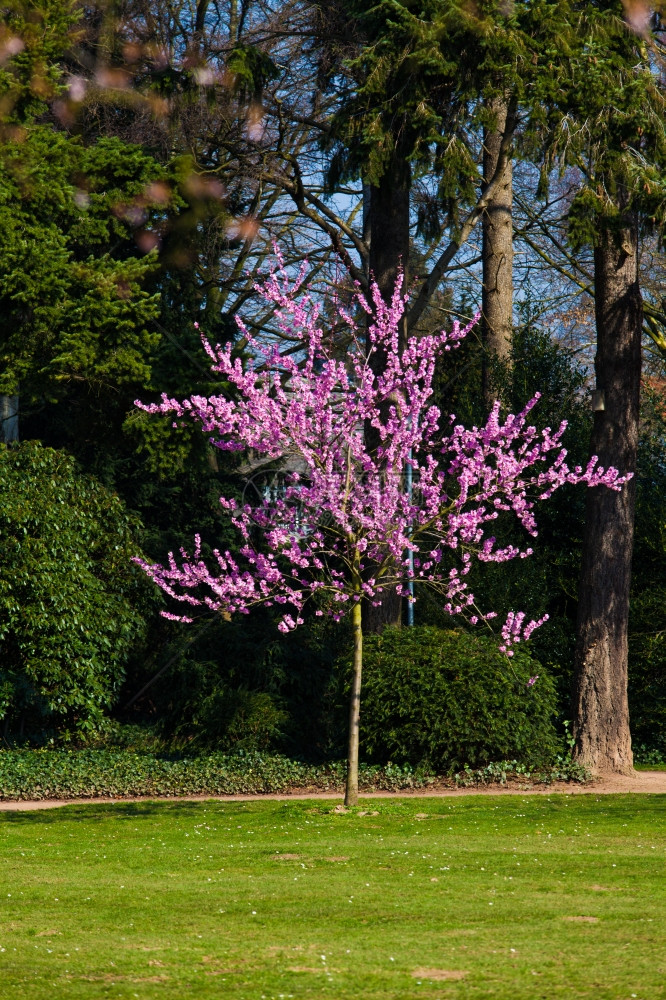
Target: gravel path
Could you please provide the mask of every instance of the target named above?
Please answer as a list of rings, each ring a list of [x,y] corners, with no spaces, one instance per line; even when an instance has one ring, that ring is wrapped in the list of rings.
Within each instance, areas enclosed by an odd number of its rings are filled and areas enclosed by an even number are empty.
[[[397,792],[382,791],[361,793],[361,798],[430,797],[460,797],[470,795],[517,795],[534,794],[538,795],[567,794],[604,794],[617,793],[666,794],[666,771],[637,771],[629,775],[605,775],[583,785],[575,783],[557,783],[547,786],[512,785],[505,787],[495,785],[479,788],[443,788],[431,790],[404,790]],[[292,799],[316,799],[341,800],[342,793],[309,791],[295,791],[289,794],[241,795],[215,796],[211,795],[188,796],[159,799],[155,797],[125,798],[101,798],[50,800],[0,801],[0,811],[23,811],[48,809],[77,804],[105,804],[117,802],[156,801],[240,801],[263,800],[284,801]]]

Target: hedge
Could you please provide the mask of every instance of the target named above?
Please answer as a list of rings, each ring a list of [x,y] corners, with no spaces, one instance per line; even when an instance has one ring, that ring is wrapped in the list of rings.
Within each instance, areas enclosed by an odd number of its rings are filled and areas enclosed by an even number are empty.
[[[361,752],[372,761],[392,760],[452,775],[467,765],[477,769],[497,760],[516,759],[533,767],[553,765],[561,746],[553,723],[558,708],[554,684],[544,667],[531,657],[527,648],[519,646],[511,659],[498,650],[498,637],[424,626],[405,629],[386,628],[380,636],[368,636],[364,643],[363,689],[361,699]]]

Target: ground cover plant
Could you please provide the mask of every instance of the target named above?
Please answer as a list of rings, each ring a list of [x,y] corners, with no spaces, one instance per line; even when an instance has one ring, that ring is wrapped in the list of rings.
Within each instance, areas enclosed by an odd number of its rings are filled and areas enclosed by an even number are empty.
[[[346,813],[331,800],[80,805],[36,813],[4,813],[0,819],[4,906],[0,934],[0,969],[4,997],[69,1000],[236,997],[246,1000],[335,996],[343,1000],[396,998],[526,1000],[593,997],[597,1000],[651,1000],[665,995],[666,888],[663,877],[666,842],[666,796],[542,796],[370,799]]]
[[[285,793],[296,791],[340,791],[345,785],[346,763],[342,761],[313,764],[278,755],[243,750],[228,754],[218,752],[194,756],[182,753],[138,752],[117,749],[59,750],[22,749],[0,751],[0,801],[111,797],[254,794]],[[495,761],[480,768],[465,768],[445,779],[430,768],[413,766],[408,763],[364,764],[359,767],[359,782],[364,791],[421,789],[448,784],[478,785],[512,782],[525,786],[556,781],[585,781],[590,775],[565,752],[556,756],[552,763],[530,765],[518,760]]]

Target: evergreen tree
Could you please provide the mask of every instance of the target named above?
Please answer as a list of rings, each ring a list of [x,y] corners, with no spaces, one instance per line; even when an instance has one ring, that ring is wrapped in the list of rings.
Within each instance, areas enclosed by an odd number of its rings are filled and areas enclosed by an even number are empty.
[[[625,472],[635,473],[637,465],[643,312],[638,273],[639,233],[663,226],[665,205],[662,177],[666,154],[665,102],[647,40],[626,24],[624,8],[620,2],[603,2],[570,9],[570,19],[576,46],[550,113],[544,173],[555,163],[570,164],[579,170],[581,185],[569,211],[569,235],[574,246],[592,245],[594,253],[594,286],[597,338],[595,365],[596,387],[593,397],[594,420],[589,450],[606,466],[617,463]],[[627,692],[629,598],[635,503],[635,479],[611,500],[597,490],[588,494],[585,537],[580,585],[573,707],[577,757],[594,771],[629,771],[632,765]]]
[[[79,140],[45,125],[27,125],[21,138],[0,144],[0,267],[4,276],[0,297],[0,352],[3,360],[0,389],[3,394],[20,395],[24,419],[29,421],[47,406],[73,407],[63,422],[72,424],[77,418],[101,427],[110,419],[102,414],[101,399],[114,409],[112,398],[119,391],[129,394],[150,384],[151,361],[160,338],[151,322],[158,313],[157,297],[146,289],[148,278],[156,263],[153,255],[141,255],[133,238],[137,218],[161,210],[163,169],[141,150],[109,138],[87,148]]]

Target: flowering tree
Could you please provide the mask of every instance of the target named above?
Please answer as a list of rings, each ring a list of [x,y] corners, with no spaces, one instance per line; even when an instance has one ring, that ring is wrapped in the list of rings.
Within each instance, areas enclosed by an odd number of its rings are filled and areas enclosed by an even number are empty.
[[[401,355],[398,349],[398,326],[405,306],[399,282],[389,306],[375,287],[370,303],[359,293],[355,305],[370,317],[369,351],[351,311],[334,304],[350,335],[344,355],[319,324],[320,306],[302,286],[303,273],[293,282],[281,264],[257,290],[274,307],[281,330],[302,345],[301,355],[281,355],[277,347],[266,349],[239,323],[255,356],[248,365],[233,357],[232,346],[203,343],[216,371],[235,391],[177,401],[163,396],[161,404],[137,404],[147,411],[198,422],[216,447],[227,450],[246,450],[303,471],[287,473],[284,491],[237,510],[237,501],[220,498],[244,540],[238,556],[215,550],[212,566],[203,560],[198,536],[193,553],[170,554],[166,566],[137,561],[155,582],[178,603],[231,613],[246,613],[256,604],[284,606],[278,629],[286,632],[303,623],[301,615],[305,602],[316,597],[316,615],[329,614],[336,620],[350,613],[354,638],[354,667],[351,687],[346,805],[357,803],[359,723],[362,664],[362,601],[377,602],[388,587],[409,598],[409,583],[426,585],[441,593],[445,609],[474,623],[494,617],[477,609],[465,579],[473,558],[492,563],[530,556],[532,549],[499,544],[489,530],[501,512],[512,512],[530,536],[536,536],[533,501],[549,497],[561,484],[582,482],[620,489],[625,481],[614,469],[600,469],[594,457],[585,468],[568,469],[561,440],[566,424],[539,432],[527,422],[536,396],[519,415],[500,420],[498,403],[483,427],[466,430],[430,402],[437,355],[455,348],[468,331],[455,324],[452,332],[409,339]],[[546,619],[526,621],[524,613],[510,614],[503,626],[501,648],[506,654]],[[386,360],[382,374],[373,374],[372,353],[381,351]],[[403,478],[410,466],[415,488],[406,492]],[[191,621],[187,614],[163,613],[178,621]],[[379,441],[371,451],[367,440]]]

